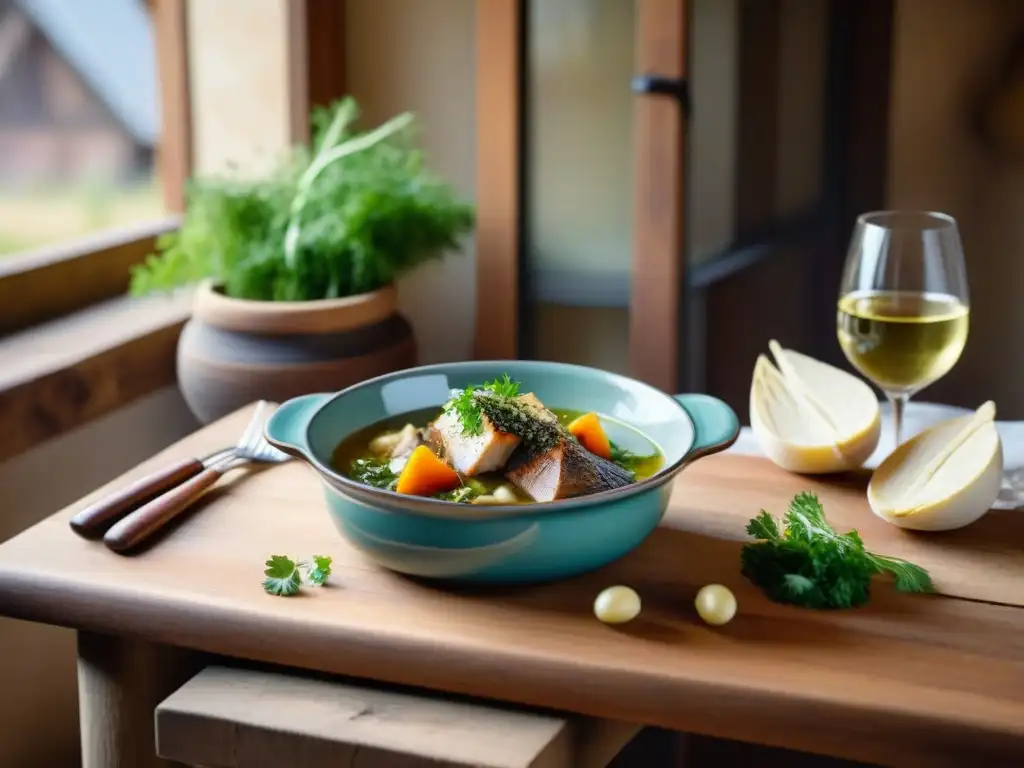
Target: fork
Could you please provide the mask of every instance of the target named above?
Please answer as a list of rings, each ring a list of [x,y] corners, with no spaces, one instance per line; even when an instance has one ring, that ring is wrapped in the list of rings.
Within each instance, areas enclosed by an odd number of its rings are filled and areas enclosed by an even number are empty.
[[[251,463],[279,463],[292,458],[269,444],[263,435],[263,428],[268,415],[264,416],[267,403],[261,400],[236,449],[219,458],[196,475],[140,507],[117,522],[105,533],[103,540],[108,548],[119,553],[127,551],[137,546],[188,508],[227,472],[235,468]]]
[[[258,404],[256,411],[236,445],[220,449],[200,458],[184,459],[166,468],[146,476],[123,488],[109,494],[77,513],[69,522],[70,527],[78,534],[86,538],[99,537],[113,524],[130,512],[197,475],[210,466],[244,450],[253,430],[258,429],[262,408]]]

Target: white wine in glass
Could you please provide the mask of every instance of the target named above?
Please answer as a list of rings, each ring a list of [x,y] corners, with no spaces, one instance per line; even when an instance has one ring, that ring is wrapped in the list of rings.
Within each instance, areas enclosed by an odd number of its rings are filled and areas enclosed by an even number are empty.
[[[901,443],[904,408],[910,397],[948,373],[961,356],[968,335],[969,317],[968,289],[961,242],[955,219],[942,213],[885,211],[863,214],[858,218],[848,251],[838,303],[837,326],[839,342],[848,360],[858,371],[882,390],[892,404],[896,447]]]

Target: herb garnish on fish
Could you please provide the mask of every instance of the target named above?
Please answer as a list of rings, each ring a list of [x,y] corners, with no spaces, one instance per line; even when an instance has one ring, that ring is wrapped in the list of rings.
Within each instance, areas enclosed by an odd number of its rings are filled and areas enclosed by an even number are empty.
[[[499,431],[515,435],[521,439],[523,447],[528,455],[546,451],[556,446],[563,440],[573,440],[572,436],[553,414],[548,411],[541,410],[519,398],[509,398],[487,393],[478,393],[477,401],[481,410]]]
[[[474,436],[481,434],[483,430],[482,416],[483,410],[479,401],[478,395],[488,393],[494,396],[504,398],[515,398],[518,394],[519,384],[511,379],[507,373],[501,378],[495,379],[482,385],[470,385],[451,398],[444,406],[445,412],[453,412],[457,415],[462,426],[463,435]]]
[[[481,385],[468,386],[452,397],[443,407],[446,412],[456,414],[462,427],[462,434],[471,437],[484,433],[484,415],[493,423],[495,429],[519,437],[530,453],[548,450],[561,440],[572,437],[553,415],[534,406],[523,396],[519,395],[520,385],[506,374],[502,377]]]

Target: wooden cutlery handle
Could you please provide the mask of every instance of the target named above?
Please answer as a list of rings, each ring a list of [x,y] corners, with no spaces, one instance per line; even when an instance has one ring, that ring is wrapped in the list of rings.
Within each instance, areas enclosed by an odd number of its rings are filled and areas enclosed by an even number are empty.
[[[124,552],[136,546],[161,528],[193,503],[223,475],[222,470],[211,467],[157,498],[149,502],[124,518],[109,529],[103,539],[108,548],[116,552]]]
[[[204,465],[197,459],[186,459],[171,466],[142,478],[122,489],[104,497],[95,503],[77,513],[70,521],[70,527],[77,533],[87,538],[94,538],[100,535],[111,525],[137,507],[152,500],[201,472]]]

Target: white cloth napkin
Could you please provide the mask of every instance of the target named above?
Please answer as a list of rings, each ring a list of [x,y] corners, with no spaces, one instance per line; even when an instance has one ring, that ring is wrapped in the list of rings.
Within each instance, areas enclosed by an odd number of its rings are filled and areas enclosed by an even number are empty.
[[[1016,471],[1024,468],[1024,421],[997,421],[996,426],[1002,440],[1004,459],[1004,473],[1003,490],[996,504],[995,508],[1016,508],[1024,505],[1024,487],[1014,488],[1009,481],[1009,476]],[[933,403],[911,401],[906,407],[904,414],[904,440],[908,439],[940,421],[968,414],[970,410],[958,407]],[[864,466],[872,469],[877,467],[894,448],[891,417],[891,407],[887,401],[881,405],[883,424],[881,438],[878,446]],[[752,455],[764,455],[749,427],[743,427],[739,438],[729,452]]]

